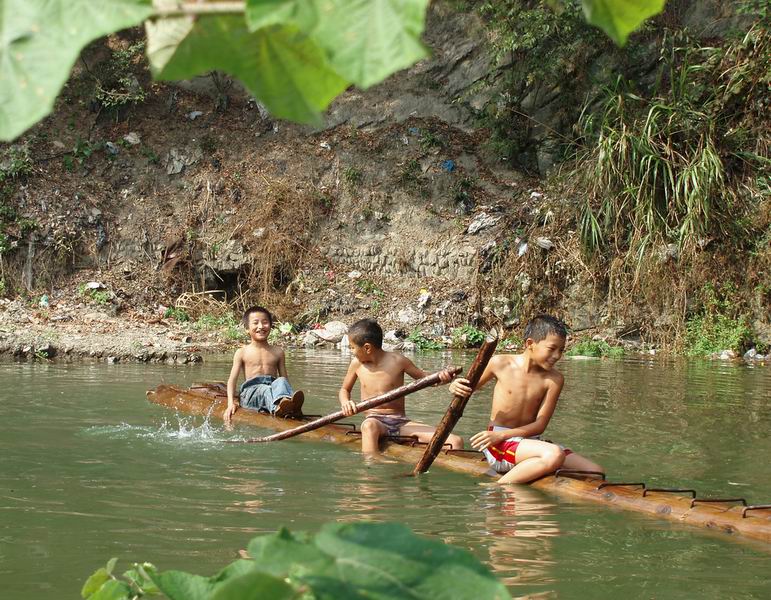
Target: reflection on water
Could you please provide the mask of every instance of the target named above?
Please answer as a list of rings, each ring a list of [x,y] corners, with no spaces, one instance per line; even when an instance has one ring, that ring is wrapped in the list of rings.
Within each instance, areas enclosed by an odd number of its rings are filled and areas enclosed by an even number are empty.
[[[76,595],[85,577],[112,555],[127,561],[150,560],[165,569],[178,568],[209,575],[234,558],[250,537],[282,527],[315,532],[326,521],[401,521],[418,532],[467,548],[488,564],[518,598],[691,597],[697,588],[701,598],[768,597],[769,553],[696,530],[639,516],[563,501],[529,488],[479,485],[481,480],[435,468],[424,477],[407,477],[413,465],[362,461],[360,454],[330,444],[292,440],[270,444],[229,443],[265,433],[238,423],[228,430],[219,421],[179,414],[146,401],[144,391],[160,383],[187,385],[194,381],[222,379],[230,368],[230,356],[198,366],[0,364],[0,386],[14,392],[0,397],[0,564],[4,598],[57,598]],[[603,464],[613,478],[649,481],[650,485],[694,487],[711,495],[745,494],[753,502],[771,501],[771,462],[758,459],[771,453],[769,395],[771,370],[701,363],[567,360],[561,363],[567,384],[548,434]],[[288,368],[293,384],[306,390],[307,411],[321,414],[338,410],[337,391],[350,358],[335,352],[289,352]],[[437,422],[450,399],[445,388],[416,393],[407,400],[408,414],[418,421]],[[486,426],[491,390],[473,396],[457,431],[466,438]],[[414,358],[426,370],[470,362],[469,355],[445,353]]]

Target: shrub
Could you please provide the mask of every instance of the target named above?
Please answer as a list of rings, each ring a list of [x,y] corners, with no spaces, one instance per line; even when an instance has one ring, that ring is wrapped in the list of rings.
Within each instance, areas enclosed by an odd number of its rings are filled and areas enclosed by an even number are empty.
[[[186,322],[190,321],[190,317],[187,312],[183,309],[174,307],[168,307],[164,313],[164,318],[172,318],[179,322]]]
[[[409,334],[407,340],[412,342],[418,350],[435,350],[442,349],[443,345],[439,342],[428,337],[418,330],[416,329]]]
[[[482,330],[478,329],[471,325],[467,324],[452,330],[452,343],[453,347],[460,348],[478,347],[483,343],[486,337],[486,333]]]
[[[583,339],[574,344],[569,351],[565,355],[572,356],[607,357],[618,357],[623,356],[624,352],[623,347],[617,346],[611,346],[604,340],[599,340]]]
[[[686,354],[693,356],[705,356],[725,350],[741,351],[747,346],[751,336],[751,331],[746,315],[740,314],[735,305],[728,299],[728,295],[735,291],[732,286],[726,285],[720,290],[710,284],[703,289],[704,298],[703,307],[701,311],[686,321]]]

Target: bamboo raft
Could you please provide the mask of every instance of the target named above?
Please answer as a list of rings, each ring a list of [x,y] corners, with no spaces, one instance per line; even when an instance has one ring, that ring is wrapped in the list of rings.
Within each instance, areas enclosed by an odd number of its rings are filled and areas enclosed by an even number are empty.
[[[699,498],[695,490],[649,488],[642,482],[620,482],[608,481],[603,473],[558,470],[554,475],[543,477],[529,485],[560,497],[573,498],[607,505],[727,534],[734,538],[747,538],[761,541],[771,546],[771,505],[748,505],[743,498]],[[147,392],[149,401],[189,414],[222,418],[227,402],[223,384],[196,384],[188,389],[163,384]],[[439,466],[453,471],[479,476],[497,477],[478,451],[445,449],[433,461]],[[360,448],[360,437],[355,425],[341,423],[327,425],[303,434],[302,439],[327,441],[354,449]],[[383,449],[383,454],[414,465],[421,459],[425,447],[412,438],[388,438]],[[233,421],[278,431],[292,429],[304,421],[278,418],[265,414],[242,409],[234,415]]]

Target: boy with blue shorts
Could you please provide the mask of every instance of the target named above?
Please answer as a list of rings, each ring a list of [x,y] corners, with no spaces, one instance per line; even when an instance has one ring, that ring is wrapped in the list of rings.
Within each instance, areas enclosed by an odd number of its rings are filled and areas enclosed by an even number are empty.
[[[228,406],[222,418],[229,422],[239,407],[265,412],[281,417],[300,416],[304,395],[302,391],[293,392],[288,380],[283,349],[269,344],[268,339],[272,326],[272,315],[268,310],[260,306],[254,306],[245,311],[242,321],[250,336],[250,343],[236,351],[227,385]],[[238,402],[235,398],[236,385],[241,372],[246,380],[240,388]]]

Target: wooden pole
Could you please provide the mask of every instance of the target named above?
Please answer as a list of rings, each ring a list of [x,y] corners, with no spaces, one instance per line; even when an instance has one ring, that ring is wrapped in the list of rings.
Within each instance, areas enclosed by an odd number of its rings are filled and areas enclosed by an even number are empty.
[[[383,394],[362,401],[356,404],[355,414],[393,401],[427,387],[440,383],[440,374],[437,372]],[[280,432],[269,436],[244,440],[248,443],[256,443],[277,441],[290,438],[311,431],[349,416],[342,411],[338,411],[297,427]],[[447,367],[453,377],[462,370],[458,367]]]
[[[413,471],[413,475],[426,472],[437,457],[452,430],[462,415],[469,398],[455,394],[443,418],[426,448],[423,455]],[[498,342],[497,335],[488,335],[470,367],[466,376],[473,391],[479,380],[495,350]]]

